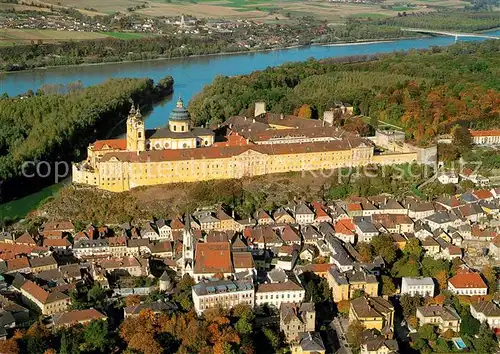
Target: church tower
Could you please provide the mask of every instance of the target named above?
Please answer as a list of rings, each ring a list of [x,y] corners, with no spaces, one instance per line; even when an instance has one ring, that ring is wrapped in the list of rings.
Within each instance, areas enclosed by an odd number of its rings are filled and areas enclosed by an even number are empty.
[[[183,241],[182,262],[181,271],[182,275],[187,274],[193,277],[194,263],[194,244],[193,235],[191,227],[191,216],[187,212],[186,217],[185,224],[183,232]]]
[[[127,151],[145,151],[145,131],[144,122],[141,114],[139,108],[135,109],[133,103],[127,120],[127,137],[126,135],[127,143]]]

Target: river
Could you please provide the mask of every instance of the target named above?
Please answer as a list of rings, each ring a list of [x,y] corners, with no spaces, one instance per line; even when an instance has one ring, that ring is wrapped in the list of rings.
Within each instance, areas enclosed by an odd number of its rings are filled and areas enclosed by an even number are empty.
[[[277,66],[286,62],[306,60],[312,58],[318,59],[399,51],[405,51],[413,49],[424,49],[433,46],[448,46],[455,42],[454,37],[429,37],[424,38],[365,43],[342,44],[293,48],[263,52],[243,53],[227,55],[216,55],[168,60],[159,60],[132,62],[110,63],[96,65],[60,67],[10,73],[0,74],[0,93],[7,92],[10,96],[24,93],[31,89],[35,91],[44,84],[65,84],[79,80],[85,85],[95,85],[109,78],[118,77],[150,77],[156,81],[168,75],[175,79],[174,98],[181,95],[185,103],[218,75],[232,76],[249,73],[256,70],[261,70],[271,66]],[[0,216],[23,216],[30,208],[35,208],[41,200],[54,193],[58,188],[48,187],[40,192],[12,202],[0,205]],[[175,103],[171,97],[162,103],[156,106],[146,119],[146,128],[154,128],[167,124],[168,116]],[[480,38],[462,38],[461,41],[474,41],[485,40]],[[500,30],[484,33],[496,36],[500,36]]]
[[[181,95],[185,103],[218,75],[230,76],[243,74],[292,61],[302,61],[310,58],[321,59],[325,58],[380,53],[389,53],[395,51],[406,51],[412,49],[422,49],[434,46],[446,46],[455,43],[454,37],[427,37],[429,38],[399,40],[388,42],[362,43],[301,47],[264,52],[244,53],[228,55],[217,55],[168,60],[161,60],[115,63],[83,66],[61,67],[11,73],[0,74],[0,93],[6,92],[10,95],[15,95],[26,92],[30,89],[35,91],[44,84],[64,84],[74,81],[81,80],[84,85],[94,85],[113,77],[150,77],[155,81],[170,74],[175,79],[174,97]],[[147,118],[146,123],[147,128],[153,128],[162,126],[166,124],[170,110],[175,106],[172,97],[154,108]],[[460,41],[483,40],[479,38],[464,38]],[[500,29],[485,34],[500,35]]]

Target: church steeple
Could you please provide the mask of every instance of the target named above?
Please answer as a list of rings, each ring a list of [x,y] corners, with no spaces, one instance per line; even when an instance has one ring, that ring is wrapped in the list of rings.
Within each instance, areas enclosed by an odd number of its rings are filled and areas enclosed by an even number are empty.
[[[187,274],[192,275],[194,266],[194,242],[193,235],[191,227],[191,217],[189,212],[187,212],[185,222],[183,233],[183,242],[182,265],[182,275]]]
[[[132,104],[127,121],[127,151],[145,151],[145,131],[144,122],[141,115],[139,107],[135,108],[133,101]]]

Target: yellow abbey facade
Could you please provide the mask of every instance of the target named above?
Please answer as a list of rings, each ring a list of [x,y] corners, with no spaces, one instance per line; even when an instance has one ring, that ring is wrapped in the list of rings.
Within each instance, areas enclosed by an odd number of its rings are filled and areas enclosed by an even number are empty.
[[[311,171],[322,170],[326,173],[337,168],[362,166],[370,164],[393,164],[417,161],[417,153],[396,153],[384,155],[376,155],[371,141],[331,126],[320,120],[309,120],[296,117],[266,113],[264,103],[256,103],[255,117],[234,116],[214,131],[198,127],[192,127],[190,116],[180,99],[169,117],[168,127],[147,131],[139,111],[132,107],[127,122],[126,139],[99,140],[89,146],[87,160],[73,164],[73,183],[91,185],[105,190],[117,192],[126,191],[139,186],[238,178],[293,171]]]

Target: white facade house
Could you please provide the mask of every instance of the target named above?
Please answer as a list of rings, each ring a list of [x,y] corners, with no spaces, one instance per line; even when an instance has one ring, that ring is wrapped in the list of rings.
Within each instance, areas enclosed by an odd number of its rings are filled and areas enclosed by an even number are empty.
[[[173,240],[172,231],[171,227],[168,225],[164,219],[163,219],[156,221],[156,225],[158,230],[159,240],[171,241]]]
[[[255,295],[255,302],[257,306],[261,306],[267,304],[279,309],[282,303],[287,303],[294,302],[299,303],[303,301],[305,296],[305,290],[298,284],[292,281],[287,281],[282,283],[274,283],[260,284],[257,289]]]
[[[428,296],[433,297],[435,290],[435,285],[433,279],[429,277],[403,277],[402,280],[401,294],[408,294],[411,296],[416,296],[416,295],[424,297]]]
[[[311,224],[313,223],[315,219],[315,215],[313,211],[305,204],[303,203],[299,203],[295,208],[294,213],[294,217],[297,223],[301,225]]]
[[[195,311],[199,314],[203,313],[206,310],[217,306],[221,306],[229,309],[239,304],[246,304],[252,307],[254,306],[255,293],[252,279],[248,279],[246,280],[240,280],[236,281],[226,280],[203,282],[197,284],[192,287],[192,295]]]
[[[477,273],[469,272],[464,273],[460,273],[456,275],[448,280],[448,290],[457,295],[464,295],[468,296],[479,295],[487,295],[488,288],[481,276]]]
[[[495,129],[491,130],[470,130],[472,141],[475,145],[496,145],[500,144],[500,129]]]
[[[459,182],[459,176],[452,172],[447,172],[442,174],[437,178],[440,183],[443,184],[458,184]]]
[[[473,303],[470,306],[470,310],[472,317],[473,317],[482,323],[486,322],[491,329],[495,329],[500,328],[500,307],[496,303],[483,301],[485,302]]]

